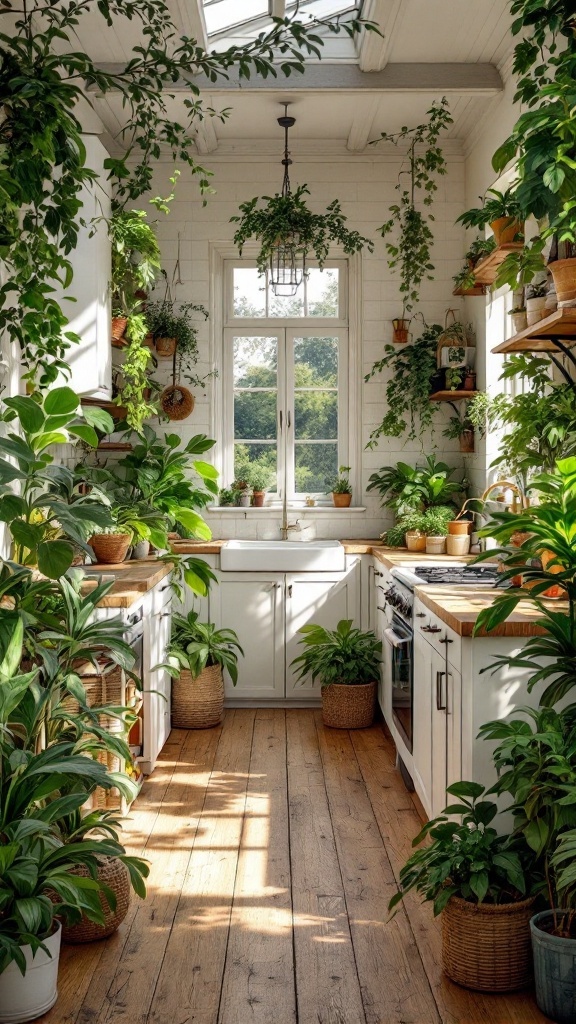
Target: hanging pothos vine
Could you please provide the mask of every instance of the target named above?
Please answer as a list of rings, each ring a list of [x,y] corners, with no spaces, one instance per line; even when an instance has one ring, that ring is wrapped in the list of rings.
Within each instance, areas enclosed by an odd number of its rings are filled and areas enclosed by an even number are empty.
[[[425,279],[432,280],[433,264],[431,260],[431,250],[433,234],[429,223],[434,221],[434,216],[419,209],[419,203],[427,209],[432,205],[434,194],[437,190],[437,177],[446,174],[446,162],[438,142],[440,136],[453,122],[448,106],[445,96],[440,103],[434,103],[427,113],[427,120],[414,128],[403,127],[399,132],[392,134],[383,133],[372,145],[384,141],[398,147],[408,143],[406,158],[407,166],[402,167],[396,187],[400,200],[389,207],[391,216],[379,230],[385,239],[397,228],[397,240],[385,242],[389,258],[388,263],[391,270],[399,269],[403,302],[403,316],[412,310],[419,299],[420,286]]]
[[[0,256],[6,272],[0,290],[0,327],[20,349],[26,379],[46,387],[62,372],[67,374],[66,351],[78,338],[66,330],[68,322],[55,293],[72,285],[71,253],[76,246],[81,214],[80,189],[97,176],[87,165],[78,106],[79,100],[118,92],[126,118],[118,137],[124,152],[105,161],[114,185],[116,210],[149,191],[155,162],[167,148],[174,159],[187,165],[204,193],[210,191],[209,173],[195,161],[195,126],[205,117],[226,117],[205,104],[191,71],[201,72],[214,83],[234,67],[244,79],[255,73],[266,78],[303,71],[306,56],[320,56],[321,39],[314,30],[320,22],[299,22],[297,10],[290,18],[273,18],[270,30],[243,45],[208,53],[196,40],[179,34],[173,23],[168,3],[156,0],[0,0]],[[79,26],[86,15],[101,17],[110,30],[122,21],[137,23],[139,39],[126,62],[118,69],[106,69],[77,47]],[[169,116],[170,87],[185,80],[188,92],[183,101],[185,116],[178,121]],[[376,29],[360,19],[335,19],[326,23],[331,31],[354,35],[362,28]]]
[[[377,447],[378,440],[381,436],[398,437],[408,430],[408,441],[421,436],[431,426],[434,410],[430,398],[432,378],[437,368],[437,341],[444,328],[436,325],[425,325],[421,335],[412,344],[400,345],[386,344],[384,357],[373,365],[372,369],[365,377],[366,384],[378,373],[387,370],[392,374],[386,385],[386,398],[387,410],[380,425],[372,431],[366,447],[371,450]]]

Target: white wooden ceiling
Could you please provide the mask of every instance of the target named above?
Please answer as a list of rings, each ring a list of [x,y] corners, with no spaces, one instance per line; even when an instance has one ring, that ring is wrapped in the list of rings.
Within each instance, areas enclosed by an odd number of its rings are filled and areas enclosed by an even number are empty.
[[[294,151],[326,143],[352,153],[363,151],[371,139],[419,121],[434,99],[447,95],[454,120],[449,136],[464,141],[503,87],[499,72],[513,48],[509,29],[510,21],[507,0],[364,0],[363,15],[379,23],[384,39],[367,32],[353,56],[344,45],[332,47],[320,64],[311,64],[305,76],[264,82],[201,84],[207,102],[217,109],[232,107],[231,117],[223,124],[216,120],[199,131],[198,144],[200,153],[240,151],[251,140],[262,140],[264,151],[272,153],[281,141],[277,120],[281,101],[290,101],[297,123],[292,133]],[[137,33],[133,24],[125,21],[112,33],[100,18],[85,18],[78,31],[79,41],[97,61],[108,64],[126,61]],[[168,0],[177,26],[187,34],[206,39],[201,0]],[[111,96],[94,103],[110,137],[116,134],[123,115],[119,97]],[[171,105],[174,115],[183,115],[182,93],[177,92]]]

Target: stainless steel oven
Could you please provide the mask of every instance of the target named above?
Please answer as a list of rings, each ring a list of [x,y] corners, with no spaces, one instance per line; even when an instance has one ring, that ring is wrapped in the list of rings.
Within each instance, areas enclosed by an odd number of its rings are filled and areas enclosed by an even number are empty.
[[[390,626],[384,632],[384,638],[390,649],[392,718],[407,750],[411,753],[413,748],[413,629],[397,612],[393,612]]]

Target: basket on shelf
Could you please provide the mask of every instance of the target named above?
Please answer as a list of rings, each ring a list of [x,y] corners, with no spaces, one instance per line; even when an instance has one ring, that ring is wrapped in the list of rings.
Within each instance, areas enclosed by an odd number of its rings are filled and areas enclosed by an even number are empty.
[[[522,988],[530,982],[532,974],[532,961],[529,922],[533,912],[533,897],[513,904],[474,904],[453,895],[442,912],[442,966],[445,973],[458,984],[476,991],[507,992]]]
[[[102,533],[95,534],[89,539],[89,543],[93,550],[98,563],[109,564],[119,564],[124,561],[131,543],[131,538],[130,534],[107,534]]]
[[[322,713],[324,725],[332,728],[347,729],[367,728],[372,725],[375,710],[376,692],[377,682],[366,684],[352,685],[332,684],[322,687]]]
[[[223,718],[224,704],[224,686],[222,670],[219,665],[206,667],[195,679],[189,670],[183,668],[177,677],[172,680],[172,724],[173,728],[194,729],[210,728],[219,725]]]

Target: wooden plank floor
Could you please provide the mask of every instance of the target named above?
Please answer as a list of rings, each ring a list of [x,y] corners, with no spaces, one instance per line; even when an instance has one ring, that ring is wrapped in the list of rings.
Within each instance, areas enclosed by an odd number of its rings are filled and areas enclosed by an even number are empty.
[[[133,807],[124,838],[131,852],[144,853],[151,862],[148,899],[134,901],[123,927],[107,942],[64,948],[59,979],[60,998],[53,1010],[39,1020],[46,1024],[545,1024],[529,992],[503,997],[473,994],[445,980],[439,968],[440,933],[428,907],[411,897],[391,923],[387,921],[387,903],[420,824],[416,808],[395,769],[393,747],[379,726],[351,733],[323,728],[320,713],[312,710],[229,710],[221,728],[197,732],[173,731],[158,766]]]

